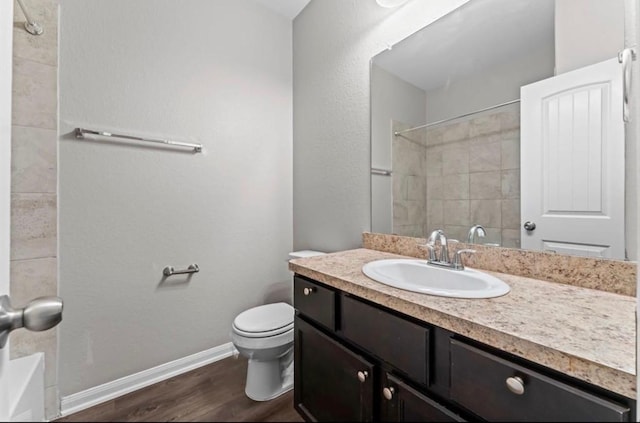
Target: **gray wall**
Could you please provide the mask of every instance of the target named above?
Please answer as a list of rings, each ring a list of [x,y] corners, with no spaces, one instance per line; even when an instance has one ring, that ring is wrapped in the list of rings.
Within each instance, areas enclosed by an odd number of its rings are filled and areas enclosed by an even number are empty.
[[[349,0],[313,0],[294,21],[294,62],[294,248],[309,248],[327,251],[341,250],[360,246],[362,232],[371,229],[370,201],[371,197],[370,170],[370,123],[369,64],[373,56],[462,4],[463,0],[412,1],[399,8],[386,9],[380,7],[373,1]]]
[[[63,0],[61,12],[60,93],[60,292],[65,301],[65,320],[61,326],[59,378],[61,392],[64,396],[229,342],[230,325],[237,314],[250,307],[290,296],[291,279],[285,259],[292,246],[292,44],[291,21],[249,0],[218,1],[130,0]],[[203,143],[204,155],[138,145],[75,140],[69,133],[77,126]],[[201,271],[190,279],[178,277],[162,280],[163,266],[185,267],[191,263],[199,263]]]

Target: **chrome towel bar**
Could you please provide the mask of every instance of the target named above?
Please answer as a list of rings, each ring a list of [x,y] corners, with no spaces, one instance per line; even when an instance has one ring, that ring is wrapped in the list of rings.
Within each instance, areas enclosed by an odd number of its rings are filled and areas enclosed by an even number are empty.
[[[190,264],[187,269],[179,270],[174,270],[176,269],[172,266],[168,266],[163,269],[163,274],[166,276],[170,276],[180,274],[190,274],[199,272],[199,266],[196,264]]]
[[[86,134],[107,137],[111,137],[137,141],[156,143],[179,147],[184,147],[191,148],[196,153],[201,153],[204,147],[200,144],[196,144],[160,139],[150,139],[136,136],[110,133],[109,132],[93,130],[81,128],[75,128],[75,137],[78,139],[84,139]]]

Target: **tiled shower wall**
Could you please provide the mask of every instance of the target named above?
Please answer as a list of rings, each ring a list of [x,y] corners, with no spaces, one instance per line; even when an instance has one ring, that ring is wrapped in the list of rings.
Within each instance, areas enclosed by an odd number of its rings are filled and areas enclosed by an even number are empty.
[[[26,4],[35,20],[44,26],[44,33],[38,37],[28,34],[23,27],[25,19],[16,2],[14,13],[12,145],[11,249],[11,296],[13,307],[22,307],[32,299],[41,296],[57,295],[57,82],[58,56],[58,0],[29,0]],[[45,391],[47,419],[58,415],[57,379],[56,375],[57,335],[56,328],[43,332],[15,331],[11,336],[11,358],[17,358],[39,352],[45,352]]]
[[[520,122],[519,106],[514,105],[503,107],[492,112],[421,130],[406,133],[403,137],[395,137],[393,142],[394,202],[394,233],[406,236],[426,236],[435,229],[443,229],[450,238],[465,240],[470,227],[477,224],[483,225],[487,231],[487,237],[476,242],[497,244],[507,247],[520,247]],[[409,180],[414,187],[420,185],[412,179],[425,175],[426,193],[424,200],[426,217],[411,208],[422,198],[409,190]],[[418,163],[424,163],[424,169],[417,169]],[[403,124],[396,124],[396,128],[403,129]]]

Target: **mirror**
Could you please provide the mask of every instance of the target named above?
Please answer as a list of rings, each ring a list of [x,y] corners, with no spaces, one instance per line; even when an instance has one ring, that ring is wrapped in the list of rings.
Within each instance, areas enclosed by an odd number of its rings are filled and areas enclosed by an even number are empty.
[[[425,238],[435,229],[443,229],[449,238],[497,246],[543,250],[559,253],[620,259],[635,258],[635,251],[629,251],[632,228],[625,232],[625,222],[635,221],[636,211],[625,199],[624,125],[621,118],[622,68],[616,57],[624,47],[624,0],[472,0],[371,59],[372,231]],[[627,172],[635,172],[635,165],[626,162]],[[610,73],[610,80],[602,76],[604,66]],[[470,230],[476,225],[482,225],[470,238]]]

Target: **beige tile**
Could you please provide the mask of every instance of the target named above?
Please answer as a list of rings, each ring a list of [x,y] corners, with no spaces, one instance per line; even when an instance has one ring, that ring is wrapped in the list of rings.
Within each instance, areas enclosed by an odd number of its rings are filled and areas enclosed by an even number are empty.
[[[475,137],[494,133],[499,132],[501,128],[501,123],[499,114],[486,114],[488,115],[481,116],[474,119],[471,122],[469,133],[469,137]]]
[[[501,172],[497,171],[493,172],[474,173],[470,174],[470,199],[502,199],[502,191]]]
[[[407,199],[407,176],[398,172],[394,171],[392,176],[393,188],[393,201],[403,201]]]
[[[430,227],[437,226],[438,228],[443,226],[444,222],[444,206],[443,201],[439,200],[433,200],[427,202],[427,225]]]
[[[24,307],[27,303],[35,298],[43,296],[56,296],[58,291],[57,286],[57,258],[41,258],[43,259],[19,260],[10,262],[10,290],[13,305],[17,307]]]
[[[444,132],[446,131],[446,127],[435,127],[429,128],[424,131],[425,135],[426,143],[427,146],[441,145],[444,141]]]
[[[396,228],[394,228],[394,232],[398,235],[403,236],[416,237],[420,237],[424,236],[424,231],[422,225],[401,225]]]
[[[14,58],[13,69],[13,88],[12,121],[14,125],[53,129],[57,129],[57,68],[52,66],[18,58]]]
[[[426,198],[426,180],[424,176],[407,176],[407,200],[418,201],[424,202]]]
[[[501,235],[501,229],[499,228],[485,227],[486,237],[480,241],[484,245],[488,245],[501,246],[502,242]]]
[[[502,172],[501,179],[501,183],[502,197],[512,199],[520,198],[520,170],[507,170]]]
[[[445,235],[451,240],[457,240],[463,242],[466,240],[467,234],[469,227],[465,226],[447,225],[444,228]]]
[[[426,216],[427,214],[426,209],[426,205],[424,201],[407,201],[408,217],[408,224],[418,224],[422,225],[426,223]]]
[[[442,126],[443,134],[442,138],[444,143],[448,143],[467,139],[469,138],[470,128],[470,121],[463,121],[449,124],[443,127]]]
[[[469,149],[468,142],[464,142],[462,143],[456,143],[455,147],[448,147],[443,150],[442,157],[442,174],[445,175],[469,173]]]
[[[469,174],[457,174],[453,175],[448,175],[443,177],[443,199],[448,200],[465,200],[469,199]]]
[[[502,229],[502,246],[506,248],[521,248],[520,231],[519,229]]]
[[[45,356],[45,387],[56,385],[57,345],[57,329],[53,328],[42,332],[34,332],[23,329],[16,330],[11,335],[11,348],[10,355],[12,359],[23,357],[39,352],[43,352]]]
[[[57,221],[56,194],[11,194],[11,259],[16,260],[49,257],[55,257],[57,253]]]
[[[427,201],[439,200],[443,200],[443,176],[427,176]]]
[[[502,200],[502,229],[515,229],[519,230],[520,226],[520,199],[508,199],[506,200]]]
[[[30,34],[24,28],[25,18],[22,11],[17,4],[14,10],[13,54],[16,57],[30,60],[52,66],[57,66],[58,40],[58,0],[27,0],[26,4],[33,19],[41,25],[44,30],[43,34],[36,36]]]
[[[498,114],[500,122],[500,126],[502,131],[516,129],[520,128],[520,107],[513,107],[509,110],[506,110]]]
[[[503,170],[512,169],[520,169],[520,141],[518,137],[513,139],[507,139],[502,141],[502,148],[501,152],[502,158],[501,160],[502,162],[501,166]]]
[[[425,171],[426,161],[425,148],[414,143],[401,138],[397,138],[393,145],[393,157],[392,162],[394,172],[399,172],[408,175],[424,175]]]
[[[440,146],[436,148],[428,148],[426,151],[426,167],[425,172],[427,176],[438,176],[442,175],[443,169],[443,150]]]
[[[396,226],[409,224],[409,214],[407,205],[403,202],[394,202],[393,207],[393,223],[394,227]]]
[[[51,421],[56,418],[60,416],[60,406],[59,391],[57,385],[50,386],[45,389],[45,416],[47,420]]]
[[[57,130],[33,128],[13,126],[12,131],[12,193],[55,193],[57,182]]]
[[[501,225],[501,217],[502,213],[501,208],[501,200],[470,200],[470,224],[473,225],[479,224],[486,228],[491,227],[499,228]]]
[[[474,172],[493,171],[501,169],[501,152],[502,142],[482,143],[471,142],[469,150],[469,171]]]
[[[446,225],[453,226],[457,226],[461,225],[465,226],[469,225],[469,200],[446,200],[443,202],[444,224]]]

